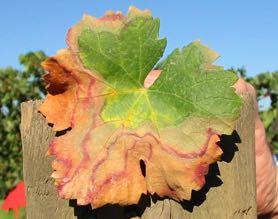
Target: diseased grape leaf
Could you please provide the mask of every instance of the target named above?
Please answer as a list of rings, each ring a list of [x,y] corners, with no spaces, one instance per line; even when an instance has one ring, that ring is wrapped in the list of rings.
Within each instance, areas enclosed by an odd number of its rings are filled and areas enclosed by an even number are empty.
[[[166,45],[166,39],[158,39],[159,20],[152,17],[149,11],[141,11],[131,6],[126,18],[120,13],[108,12],[102,19],[85,15],[82,21],[70,29],[67,36],[68,49],[60,50],[57,55],[45,61],[41,64],[49,73],[44,76],[48,93],[40,111],[53,126],[55,132],[71,128],[63,135],[55,138],[50,145],[48,153],[55,156],[52,166],[54,170],[52,176],[55,180],[60,197],[68,199],[77,199],[77,203],[82,205],[91,203],[94,209],[109,203],[123,205],[136,204],[142,194],[156,194],[162,197],[167,196],[179,201],[190,199],[192,190],[200,190],[204,184],[209,165],[221,159],[222,150],[217,144],[220,134],[231,134],[243,100],[235,94],[233,86],[237,79],[236,75],[212,63],[218,58],[218,54],[197,41],[181,49],[174,50],[159,66],[160,70],[153,70],[163,53]],[[141,173],[140,162],[145,164],[146,174]]]

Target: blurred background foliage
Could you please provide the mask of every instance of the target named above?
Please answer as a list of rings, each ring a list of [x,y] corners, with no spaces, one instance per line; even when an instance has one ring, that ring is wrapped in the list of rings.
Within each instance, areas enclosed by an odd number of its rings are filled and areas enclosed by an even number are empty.
[[[277,154],[278,152],[278,103],[277,105],[278,97],[278,71],[270,73],[268,72],[260,74],[252,78],[247,78],[248,81],[254,86],[257,91],[259,101],[265,98],[269,98],[270,100],[270,106],[265,109],[261,110],[260,111],[260,115],[264,124],[266,131],[268,142],[272,149],[275,154]]]
[[[244,68],[240,68],[236,69],[232,68],[231,70],[235,72],[239,76],[243,78],[247,81],[252,84],[255,89],[257,93],[257,98],[259,105],[259,113],[265,127],[268,143],[272,150],[274,154],[278,154],[278,102],[277,104],[278,98],[278,71],[272,72],[264,72],[257,75],[253,77],[247,77],[246,71]]]
[[[0,143],[0,199],[3,199],[9,190],[15,186],[22,178],[22,152],[19,126],[20,128],[20,103],[33,99],[39,99],[44,97],[45,93],[43,82],[40,77],[45,73],[39,64],[47,57],[45,53],[41,51],[31,52],[19,57],[19,60],[24,70],[20,70],[9,67],[0,69]],[[278,153],[278,125],[277,110],[278,80],[278,72],[265,72],[255,76],[256,77],[247,77],[245,68],[234,69],[230,69],[240,76],[244,78],[254,86],[257,91],[259,103],[262,103],[263,107],[260,108],[260,114],[266,128],[268,141],[274,153]]]
[[[22,152],[20,136],[20,103],[33,99],[41,99],[44,95],[44,86],[41,77],[44,73],[44,71],[39,64],[47,57],[44,52],[40,51],[36,52],[30,52],[19,57],[20,64],[24,67],[22,70],[15,69],[10,67],[0,69],[0,162],[0,199],[3,199],[7,193],[9,189],[13,188],[22,178]]]

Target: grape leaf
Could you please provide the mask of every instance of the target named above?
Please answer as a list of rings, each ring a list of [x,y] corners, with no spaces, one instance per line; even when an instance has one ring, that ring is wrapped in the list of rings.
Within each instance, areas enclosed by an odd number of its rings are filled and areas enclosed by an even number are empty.
[[[48,153],[55,156],[52,166],[54,170],[52,176],[55,180],[60,197],[68,199],[77,199],[77,203],[82,205],[91,203],[94,209],[109,203],[123,205],[136,204],[142,194],[156,194],[162,197],[168,196],[178,201],[190,199],[192,190],[200,190],[204,184],[209,165],[221,159],[222,151],[217,143],[221,134],[231,134],[239,114],[242,101],[235,93],[233,86],[237,79],[235,74],[211,63],[218,59],[218,54],[197,41],[181,49],[174,50],[159,66],[160,70],[153,70],[163,53],[166,45],[166,39],[159,39],[159,20],[152,17],[149,11],[141,11],[131,6],[126,17],[120,13],[108,12],[104,17],[98,18],[85,15],[83,20],[69,30],[67,37],[68,48],[59,51],[57,55],[44,61],[41,65],[49,72],[44,76],[48,93],[40,111],[53,126],[54,131],[67,130],[66,134],[56,137],[50,144]],[[155,75],[156,79],[148,82]],[[141,169],[145,165],[145,172]]]

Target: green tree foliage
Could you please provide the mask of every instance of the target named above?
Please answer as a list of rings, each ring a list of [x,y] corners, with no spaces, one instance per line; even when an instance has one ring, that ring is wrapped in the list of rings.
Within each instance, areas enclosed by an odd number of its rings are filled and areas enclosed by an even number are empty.
[[[17,184],[18,181],[22,180],[22,151],[21,146],[19,124],[20,126],[20,103],[28,100],[41,98],[44,94],[43,82],[40,77],[44,74],[44,71],[39,64],[47,57],[43,51],[39,51],[37,52],[31,52],[19,57],[19,61],[24,66],[23,70],[18,70],[11,67],[0,69],[0,144],[0,199],[4,197],[5,193],[10,189]]]
[[[257,92],[258,103],[263,102],[263,105],[267,105],[264,100],[268,99],[270,102],[269,106],[261,108],[259,112],[263,122],[266,129],[267,137],[268,142],[272,149],[274,153],[278,153],[278,102],[277,104],[278,98],[278,71],[272,72],[266,72],[259,74],[254,77],[246,77],[246,71],[244,68],[232,69],[234,71],[240,76],[244,78],[253,85]]]

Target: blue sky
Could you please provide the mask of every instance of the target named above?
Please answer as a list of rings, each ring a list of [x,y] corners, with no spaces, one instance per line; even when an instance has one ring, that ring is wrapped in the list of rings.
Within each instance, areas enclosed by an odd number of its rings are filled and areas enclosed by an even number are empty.
[[[33,50],[43,50],[49,55],[54,55],[57,50],[65,47],[65,36],[67,29],[81,19],[83,13],[85,12],[95,16],[101,16],[107,9],[127,11],[129,5],[134,5],[142,9],[146,8],[151,9],[155,17],[159,17],[161,21],[161,27],[160,36],[168,38],[168,45],[165,54],[169,54],[174,48],[181,47],[199,38],[205,44],[209,46],[221,54],[221,58],[216,62],[228,68],[245,66],[248,71],[249,76],[256,74],[263,71],[271,71],[278,70],[278,0],[233,0],[235,1],[193,0],[189,1],[185,0],[173,0],[169,1],[163,0],[139,0],[135,1],[121,0],[123,1],[109,0],[96,1],[90,0],[1,0],[0,9],[0,47],[1,51],[0,60],[0,67],[10,66],[19,67],[17,59],[18,55]]]

